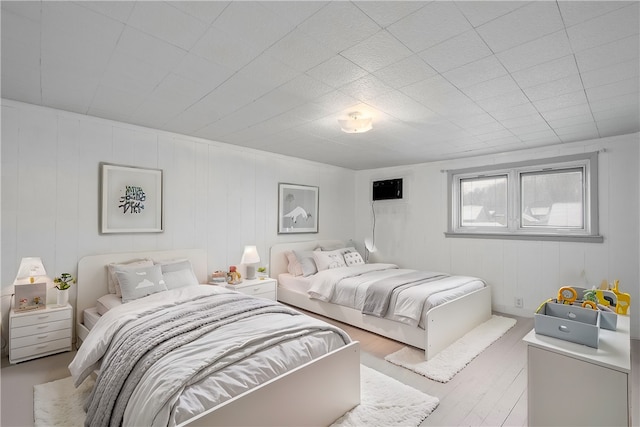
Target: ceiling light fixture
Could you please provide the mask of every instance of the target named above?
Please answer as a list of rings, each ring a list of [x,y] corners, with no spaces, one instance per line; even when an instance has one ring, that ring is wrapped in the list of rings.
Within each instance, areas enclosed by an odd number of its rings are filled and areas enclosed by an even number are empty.
[[[340,124],[342,131],[346,133],[363,133],[368,131],[372,129],[372,117],[363,117],[361,113],[357,112],[353,112],[348,114],[349,118],[347,119],[340,119],[338,120]]]

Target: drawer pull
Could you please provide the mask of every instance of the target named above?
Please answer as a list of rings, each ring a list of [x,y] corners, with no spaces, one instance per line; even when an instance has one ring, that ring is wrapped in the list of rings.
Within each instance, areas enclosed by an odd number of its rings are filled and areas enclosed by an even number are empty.
[[[50,326],[48,325],[40,325],[42,326],[38,326],[37,329],[46,329]]]
[[[44,334],[46,335],[41,335],[36,338],[40,339],[44,339],[48,337],[50,335],[48,334]]]
[[[38,319],[46,319],[50,316],[48,315],[42,315],[38,316]]]
[[[47,347],[48,345],[46,344],[42,344],[44,345],[40,345],[35,348],[39,349],[42,349]]]

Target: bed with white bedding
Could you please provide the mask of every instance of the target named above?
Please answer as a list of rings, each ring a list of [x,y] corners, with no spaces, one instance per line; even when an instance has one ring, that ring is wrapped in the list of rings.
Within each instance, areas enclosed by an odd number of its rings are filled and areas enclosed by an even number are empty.
[[[82,258],[78,268],[78,342],[82,344],[69,368],[77,385],[95,370],[99,370],[91,397],[87,404],[87,420],[92,425],[268,425],[328,425],[359,402],[359,348],[343,331],[278,303],[248,296],[218,286],[198,285],[180,286],[131,299],[123,283],[121,301],[109,295],[110,286],[107,265],[142,258],[161,260],[189,259],[198,282],[206,282],[206,256],[201,250],[100,255]],[[125,274],[144,274],[153,282],[149,267],[139,267]],[[167,285],[171,274],[165,274]]]
[[[393,264],[364,264],[359,255],[350,256],[344,251],[345,243],[337,240],[326,240],[280,244],[272,246],[270,255],[271,267],[271,277],[278,279],[278,300],[385,336],[425,350],[425,358],[429,359],[479,324],[489,319],[491,315],[491,301],[490,288],[479,278],[463,276],[452,276],[434,272],[424,272],[400,268]],[[332,249],[319,256],[317,248]],[[330,258],[341,253],[347,261],[343,263],[338,257]],[[309,257],[313,257],[316,262],[315,271]]]

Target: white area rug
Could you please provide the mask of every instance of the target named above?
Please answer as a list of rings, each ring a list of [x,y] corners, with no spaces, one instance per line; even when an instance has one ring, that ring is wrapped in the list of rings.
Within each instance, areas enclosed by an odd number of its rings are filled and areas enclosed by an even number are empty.
[[[413,371],[436,381],[444,383],[449,381],[477,356],[516,324],[515,319],[494,315],[490,319],[472,330],[428,361],[424,360],[424,351],[413,348],[405,347],[398,351],[386,356],[385,360]]]
[[[361,365],[361,404],[336,421],[333,426],[365,426],[370,427],[381,426],[417,426],[439,405],[439,400],[365,366]],[[74,389],[71,377],[34,386],[34,415],[36,427],[58,427],[80,426],[84,424],[85,414],[82,408],[83,402],[87,398],[94,383],[92,378],[87,379],[78,389]]]

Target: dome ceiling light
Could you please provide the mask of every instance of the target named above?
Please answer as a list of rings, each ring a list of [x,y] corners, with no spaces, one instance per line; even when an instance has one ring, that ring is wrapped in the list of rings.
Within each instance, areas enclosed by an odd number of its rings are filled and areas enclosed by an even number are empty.
[[[365,117],[359,112],[353,112],[348,114],[349,118],[347,119],[340,119],[338,120],[340,124],[342,131],[346,133],[363,133],[368,131],[372,129],[372,117]]]

